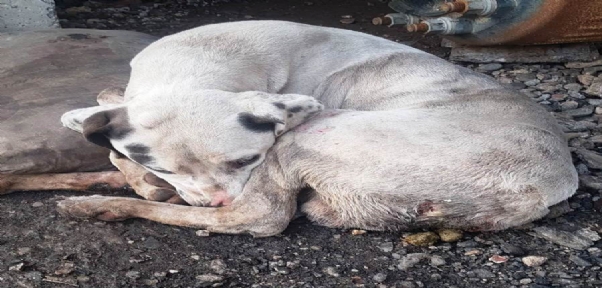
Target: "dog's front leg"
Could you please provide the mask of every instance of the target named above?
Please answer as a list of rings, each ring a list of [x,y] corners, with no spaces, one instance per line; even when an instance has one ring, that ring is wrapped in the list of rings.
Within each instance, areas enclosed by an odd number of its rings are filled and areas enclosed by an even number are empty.
[[[139,195],[148,200],[157,201],[163,201],[168,203],[181,204],[187,203],[182,198],[178,196],[175,188],[165,181],[161,179],[145,169],[145,168],[125,157],[120,157],[116,152],[112,151],[109,158],[113,165],[119,169],[122,172],[131,188]]]
[[[87,197],[72,197],[59,202],[58,207],[60,213],[67,216],[82,218],[95,218],[106,221],[116,221],[131,218],[142,218],[166,224],[206,229],[212,232],[234,234],[248,233],[256,237],[272,236],[281,232],[287,227],[296,210],[296,203],[297,189],[283,188],[265,173],[254,173],[245,187],[243,193],[236,198],[230,206],[213,208],[184,206],[122,197],[91,196]],[[256,169],[262,169],[261,165]]]

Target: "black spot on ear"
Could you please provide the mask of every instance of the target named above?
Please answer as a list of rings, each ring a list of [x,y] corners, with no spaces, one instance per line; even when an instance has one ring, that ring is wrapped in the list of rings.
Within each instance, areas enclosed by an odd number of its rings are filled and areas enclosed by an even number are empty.
[[[280,109],[285,109],[286,107],[286,105],[282,103],[278,102],[273,102],[275,103],[271,103],[275,106]]]
[[[132,127],[129,124],[129,119],[126,108],[120,108],[112,110],[104,111],[96,113],[84,120],[82,125],[84,137],[89,141],[97,145],[114,150],[114,149],[110,142],[111,139],[118,140],[125,138],[127,135],[133,131]]]
[[[275,125],[277,121],[274,121],[274,119],[271,119],[258,117],[249,113],[240,113],[238,116],[238,120],[241,125],[247,129],[252,131],[261,133],[266,132],[273,132],[275,129]]]
[[[293,113],[295,113],[300,112],[303,108],[300,106],[294,106],[296,107],[292,107],[288,109],[286,110]]]
[[[142,144],[136,143],[127,145],[124,147],[129,154],[148,154],[150,151],[149,147],[146,146]]]

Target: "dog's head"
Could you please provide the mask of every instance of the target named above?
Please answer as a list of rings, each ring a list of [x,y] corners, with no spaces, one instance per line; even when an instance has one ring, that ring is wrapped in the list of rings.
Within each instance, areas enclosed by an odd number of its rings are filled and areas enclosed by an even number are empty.
[[[227,205],[241,192],[253,169],[262,162],[267,152],[274,144],[277,137],[305,121],[324,107],[313,98],[305,95],[287,94],[282,95],[257,92],[234,93],[216,90],[205,90],[193,95],[171,95],[155,99],[136,99],[98,111],[99,107],[86,108],[69,112],[63,116],[63,123],[73,129],[73,123],[81,122],[81,131],[90,142],[109,148],[138,163],[176,188],[183,199],[195,206],[212,206]]]

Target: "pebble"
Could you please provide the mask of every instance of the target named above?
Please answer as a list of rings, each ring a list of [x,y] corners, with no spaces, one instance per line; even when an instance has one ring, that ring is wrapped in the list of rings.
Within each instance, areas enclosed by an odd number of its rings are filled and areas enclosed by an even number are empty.
[[[194,233],[198,236],[201,237],[206,237],[210,236],[210,232],[206,230],[198,230]]]
[[[397,266],[399,270],[405,271],[419,263],[421,260],[427,258],[429,255],[425,253],[410,253],[403,257],[399,262],[398,266]]]
[[[377,273],[377,274],[373,276],[373,280],[377,283],[380,283],[384,282],[387,278],[387,274],[383,273]]]
[[[482,278],[492,278],[496,277],[496,275],[490,271],[485,269],[476,269],[472,271],[476,274],[477,277]]]
[[[577,109],[568,110],[564,112],[567,115],[573,117],[579,117],[588,116],[592,114],[593,114],[595,106],[585,106]]]
[[[456,242],[462,239],[463,234],[462,231],[454,229],[442,229],[437,231],[438,234],[442,242]]]
[[[509,258],[504,256],[496,255],[492,255],[488,260],[494,263],[498,264],[507,262]]]
[[[209,267],[215,274],[221,275],[225,273],[227,268],[227,267],[224,261],[220,259],[215,259],[210,262]]]
[[[222,282],[224,279],[224,277],[219,275],[209,274],[200,274],[202,275],[198,275],[194,278],[198,281],[197,282],[201,284],[210,283]]]
[[[570,83],[563,86],[563,88],[564,88],[571,91],[578,91],[582,89],[583,87],[583,86],[577,83]]]
[[[336,269],[335,267],[330,266],[325,268],[324,267],[323,272],[326,274],[333,277],[340,277],[340,275]]]
[[[351,234],[355,236],[366,234],[367,232],[366,230],[354,229],[352,231],[351,229]]]
[[[522,285],[527,285],[532,283],[534,281],[528,278],[524,278],[524,279],[519,280],[519,283]]]
[[[425,232],[421,233],[418,233],[409,235],[404,238],[403,241],[412,245],[417,246],[431,246],[435,244],[440,238],[436,233],[432,232]]]
[[[579,104],[578,102],[571,100],[564,102],[560,104],[560,106],[564,111],[569,110],[575,109],[578,108]]]
[[[591,84],[590,85],[584,92],[586,94],[593,96],[601,97],[602,95],[602,79],[600,76],[593,79]]]
[[[140,278],[140,272],[136,271],[129,271],[127,272],[126,272],[125,276],[128,278],[132,279],[136,279]]]
[[[572,68],[581,69],[596,66],[602,65],[602,59],[601,59],[590,62],[569,62],[565,64],[565,67],[568,68]]]
[[[36,207],[35,208],[44,206],[45,205],[41,202],[34,202],[33,204],[32,202],[32,207]]]
[[[156,238],[152,237],[148,237],[148,238],[144,240],[140,245],[148,249],[156,249],[161,247],[161,244]]]
[[[477,70],[490,72],[493,71],[500,70],[503,66],[502,64],[498,63],[490,63],[486,64],[482,64],[478,66]]]
[[[377,247],[383,252],[388,253],[393,251],[394,246],[392,242],[386,242],[381,244]]]
[[[578,75],[577,78],[580,83],[586,86],[590,86],[593,81],[595,78],[593,75],[589,74],[580,74],[582,75]]]
[[[579,149],[575,152],[579,157],[585,164],[588,168],[597,169],[602,169],[602,156],[598,153],[584,149]]]
[[[560,230],[556,228],[544,226],[533,228],[535,235],[539,237],[560,245],[578,250],[582,250],[587,248],[593,245],[593,241],[585,237],[581,236],[576,233],[572,233],[565,231]]]
[[[521,256],[525,255],[525,251],[521,248],[515,245],[514,245],[507,243],[502,243],[500,246],[500,247],[504,253],[515,256]]]
[[[575,255],[571,255],[570,257],[569,255],[569,260],[575,264],[579,266],[586,267],[592,266],[592,264],[586,260],[580,257]]]
[[[537,79],[532,79],[534,80],[531,80],[524,82],[525,85],[530,87],[538,85],[541,81]]]
[[[446,264],[446,260],[441,256],[437,255],[432,255],[430,259],[430,265],[435,267],[444,265]]]
[[[522,258],[521,260],[526,266],[531,267],[537,267],[542,265],[549,259],[546,257],[542,256],[538,256],[530,255],[532,256],[527,256]]]

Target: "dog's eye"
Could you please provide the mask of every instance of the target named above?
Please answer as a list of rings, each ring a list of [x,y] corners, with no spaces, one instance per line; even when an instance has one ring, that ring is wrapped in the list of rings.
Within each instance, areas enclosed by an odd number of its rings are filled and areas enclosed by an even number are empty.
[[[231,161],[228,161],[227,164],[230,168],[234,169],[238,169],[249,165],[257,161],[261,156],[258,154],[252,156],[246,157]]]

